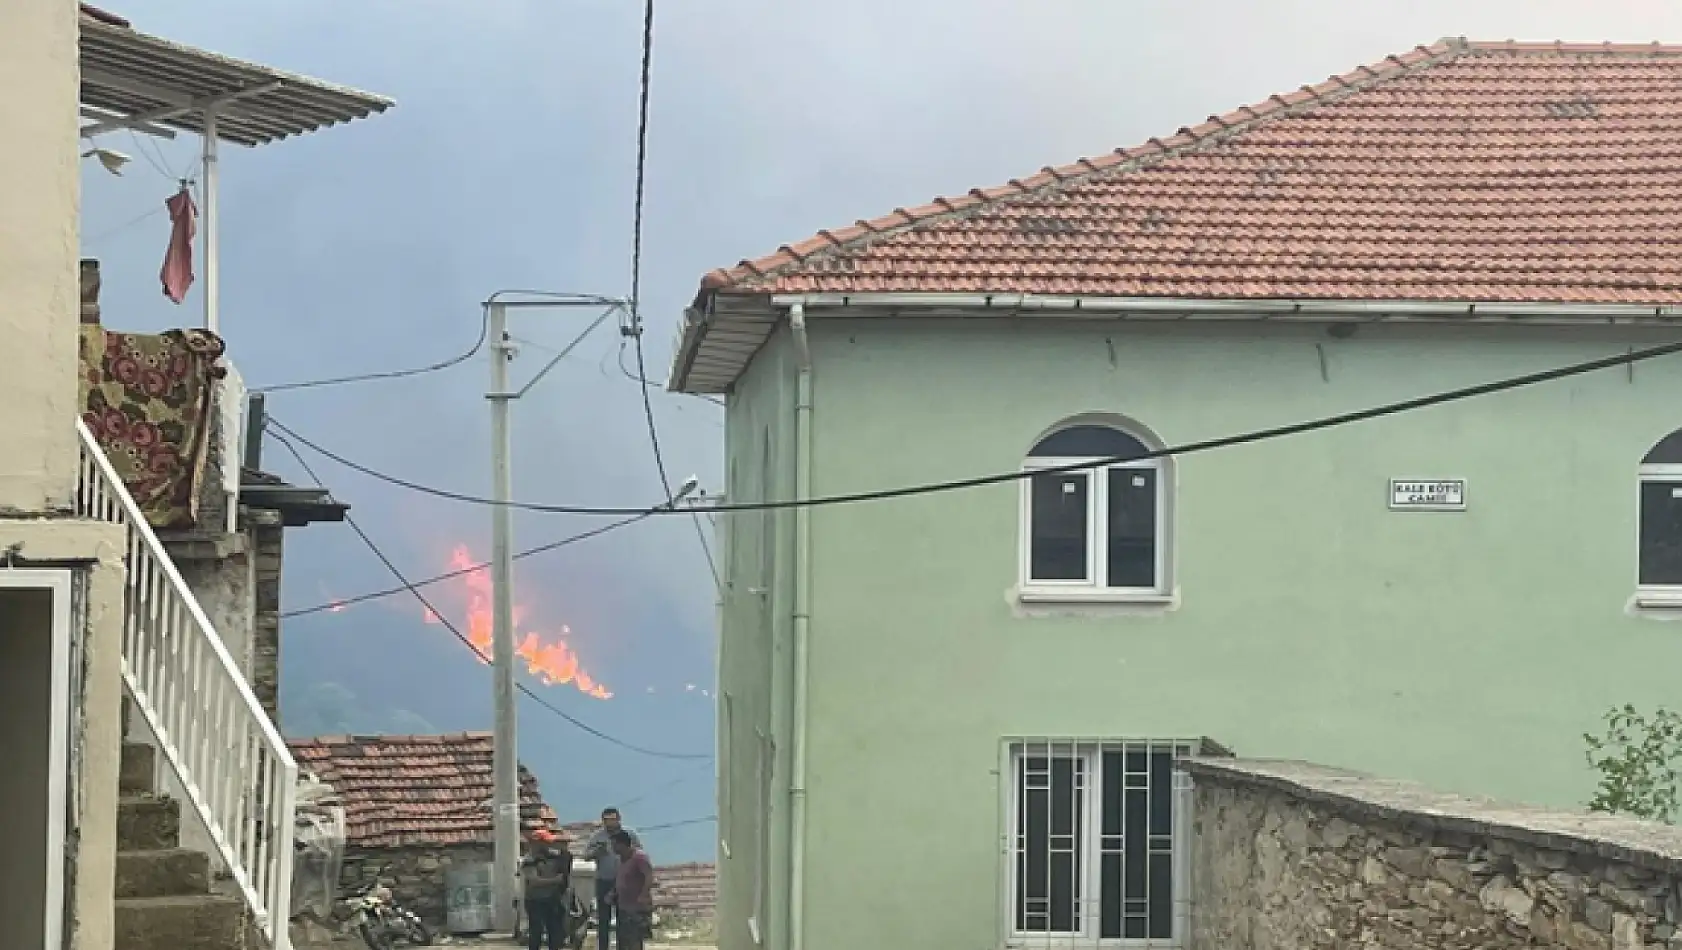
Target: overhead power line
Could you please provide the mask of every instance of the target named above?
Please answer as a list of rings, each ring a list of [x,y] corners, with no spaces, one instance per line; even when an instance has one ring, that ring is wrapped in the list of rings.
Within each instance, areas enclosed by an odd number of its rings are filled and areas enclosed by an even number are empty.
[[[871,491],[824,496],[795,501],[720,504],[693,509],[604,507],[508,502],[511,507],[548,513],[611,516],[763,511],[883,501],[1019,481],[1042,475],[1082,471],[1163,457],[1176,457],[1260,442],[1344,426],[1555,381],[1671,355],[1682,352],[1682,342],[1674,342],[1547,370],[1386,404],[1375,407],[1144,452],[1031,470],[1021,470]],[[495,500],[434,488],[383,473],[335,454],[281,426],[282,430],[316,452],[348,468],[390,484],[437,497],[474,504],[499,504]]]
[[[326,387],[379,380],[387,380],[424,375],[453,367],[469,360],[482,349],[486,341],[488,326],[488,315],[482,307],[481,323],[477,339],[468,350],[445,360],[419,367],[392,371],[385,371],[284,383],[256,388],[252,392],[265,394],[286,391]]]
[[[717,820],[716,814],[677,821],[669,822],[646,826],[638,831],[642,834],[713,822]]]
[[[632,797],[618,801],[615,807],[626,808],[638,804],[663,791],[695,780],[703,775],[712,776],[711,768],[713,762],[701,763],[707,769],[704,773],[701,768],[693,768],[666,782],[652,787],[641,793]]]
[[[626,518],[519,552],[512,556],[516,560],[579,543],[644,520],[649,515],[643,514]],[[279,616],[284,619],[337,610],[357,604],[408,592],[410,587],[398,586],[282,612]],[[412,582],[412,587],[419,588],[486,570],[491,566],[487,561]]]
[[[636,360],[636,373],[633,378],[637,383],[653,457],[660,483],[669,507],[675,507],[673,492],[664,459],[649,387],[647,383],[640,295],[648,150],[649,119],[654,18],[654,0],[645,0],[642,41],[634,196],[630,300],[631,308],[628,331],[632,339]],[[698,513],[691,520],[715,588],[722,588],[722,578]]]
[[[624,364],[624,346],[622,340],[617,362],[619,370],[625,379],[653,390],[665,390],[665,385],[634,372]],[[703,401],[722,408],[727,405],[723,399],[705,394],[695,393],[675,393],[678,395]]]
[[[444,614],[432,604],[354,520],[348,514],[344,521],[384,566],[425,609],[429,616],[436,618],[454,637],[484,662],[489,663],[491,658],[461,632]],[[654,758],[686,760],[710,759],[710,754],[696,754],[676,753],[650,749],[627,742],[588,724],[547,701],[524,683],[516,682],[517,689],[546,710],[558,716],[580,730],[623,749]],[[310,478],[320,486],[320,480],[296,448],[284,437],[268,432],[269,436],[282,444],[292,455]]]

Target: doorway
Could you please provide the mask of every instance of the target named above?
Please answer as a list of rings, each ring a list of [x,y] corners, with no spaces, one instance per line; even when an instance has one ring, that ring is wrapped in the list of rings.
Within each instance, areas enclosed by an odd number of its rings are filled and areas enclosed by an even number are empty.
[[[7,947],[59,950],[63,947],[65,862],[70,714],[70,662],[72,625],[73,575],[68,569],[0,569],[0,728],[0,748],[6,751],[5,767],[0,770],[0,813],[11,831],[6,849],[0,849],[0,917],[9,933]]]

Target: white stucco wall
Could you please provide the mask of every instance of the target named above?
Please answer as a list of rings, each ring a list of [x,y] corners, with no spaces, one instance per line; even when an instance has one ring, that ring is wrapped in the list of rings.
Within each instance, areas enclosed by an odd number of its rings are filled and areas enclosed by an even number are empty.
[[[0,3],[0,88],[13,91],[0,100],[0,120],[8,145],[0,151],[0,291],[0,354],[5,354],[5,370],[0,376],[0,433],[4,433],[6,451],[0,454],[0,516],[67,507],[73,495],[77,454],[74,426],[77,392],[79,278],[78,274],[79,136],[78,6],[74,0],[5,0]]]

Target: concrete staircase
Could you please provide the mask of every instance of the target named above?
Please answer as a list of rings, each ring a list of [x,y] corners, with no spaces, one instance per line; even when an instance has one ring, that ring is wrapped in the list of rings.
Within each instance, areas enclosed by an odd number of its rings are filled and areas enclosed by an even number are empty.
[[[250,921],[247,906],[240,897],[214,893],[208,854],[180,847],[181,803],[155,793],[156,751],[150,744],[127,742],[122,748],[115,890],[115,950],[257,950],[264,945]]]

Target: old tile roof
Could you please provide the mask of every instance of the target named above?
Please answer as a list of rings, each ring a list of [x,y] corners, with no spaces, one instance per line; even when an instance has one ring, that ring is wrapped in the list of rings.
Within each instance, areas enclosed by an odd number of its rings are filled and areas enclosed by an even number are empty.
[[[476,732],[447,735],[396,735],[328,736],[288,741],[301,769],[309,770],[338,793],[346,810],[347,846],[363,848],[428,847],[491,842],[492,742],[491,733]],[[523,831],[557,827],[555,814],[542,800],[536,778],[521,765],[521,806]]]
[[[717,867],[711,863],[690,862],[667,865],[656,865],[654,898],[657,909],[668,916],[695,919],[711,918],[716,910]],[[600,826],[599,821],[585,820],[563,824],[561,828],[571,839],[571,848],[576,856],[582,857],[584,843]],[[658,860],[658,854],[650,849],[650,859]]]
[[[1493,42],[1446,39],[1131,147],[830,231],[705,276],[682,342],[690,351],[704,314],[722,297],[775,294],[1015,294],[1095,297],[1669,305],[1682,299],[1682,46]],[[673,384],[681,386],[695,354],[683,352]],[[705,359],[732,361],[715,347]]]
[[[715,864],[692,862],[656,867],[654,896],[656,908],[665,916],[689,919],[711,918],[716,914],[717,896],[717,869]]]

